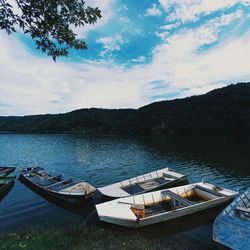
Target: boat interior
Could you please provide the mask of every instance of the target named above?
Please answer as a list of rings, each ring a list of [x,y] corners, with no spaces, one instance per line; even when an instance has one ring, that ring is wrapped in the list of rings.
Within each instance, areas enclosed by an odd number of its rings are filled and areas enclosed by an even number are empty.
[[[0,182],[0,190],[1,188],[1,187],[6,185],[6,179],[4,178],[3,180],[1,177]]]
[[[63,175],[56,175],[50,174],[46,172],[41,168],[39,167],[35,167],[37,168],[33,168],[27,169],[27,173],[25,173],[25,175],[28,179],[42,187],[46,189],[52,190],[55,191],[59,191],[66,188],[76,184],[80,181],[74,181],[71,179],[65,179],[61,176]]]
[[[0,167],[0,176],[4,176],[9,174],[13,172],[14,172],[15,168],[13,167]]]
[[[138,178],[129,179],[129,185],[123,185],[121,181],[121,189],[130,194],[132,194],[141,193],[147,190],[150,190],[169,182],[170,182],[174,180],[178,178],[176,176],[165,173],[163,173],[160,175],[156,172],[155,171],[156,175],[154,178],[151,174],[140,176],[142,177]]]
[[[239,195],[239,199],[235,201],[236,207],[233,209],[231,209],[231,213],[235,213],[237,217],[238,217],[244,220],[250,221],[250,191],[243,193],[240,197]],[[226,209],[225,212],[226,213],[228,213]]]
[[[144,218],[170,211],[204,202],[215,199],[220,197],[224,197],[224,195],[210,189],[208,189],[202,186],[195,185],[190,189],[180,194],[177,191],[176,193],[169,190],[165,190],[161,191],[161,200],[154,199],[153,193],[151,193],[152,197],[152,203],[146,203],[143,205],[131,205],[131,209],[138,218]]]
[[[27,169],[27,173],[25,173],[26,177],[31,181],[37,184],[43,188],[46,189],[57,192],[61,191],[70,192],[85,192],[89,193],[95,190],[87,184],[87,183],[75,180],[69,179],[64,179],[62,175],[55,175],[45,172],[42,168],[38,167],[34,168]]]
[[[2,174],[0,174],[0,189],[6,185],[7,184],[11,182],[15,179],[15,174],[13,173],[13,169],[12,171],[6,172],[5,172]]]

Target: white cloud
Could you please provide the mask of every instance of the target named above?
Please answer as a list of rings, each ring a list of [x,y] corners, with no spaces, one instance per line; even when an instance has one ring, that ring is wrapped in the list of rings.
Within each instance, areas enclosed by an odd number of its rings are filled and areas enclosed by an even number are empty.
[[[109,52],[116,51],[120,50],[123,44],[128,43],[128,40],[123,39],[123,37],[119,34],[117,34],[113,36],[98,38],[100,39],[96,40],[97,43],[101,43],[103,46],[104,50],[101,55],[103,56],[107,53]]]
[[[140,56],[131,60],[132,62],[136,62],[140,63],[145,61],[146,58],[144,56]]]
[[[159,0],[159,1],[166,11],[170,11],[170,7],[175,6],[175,11],[170,15],[169,20],[174,20],[179,19],[183,22],[192,21],[196,21],[199,17],[199,15],[204,14],[208,14],[221,9],[228,8],[238,3],[244,4],[245,5],[249,5],[250,1],[248,0],[218,0],[220,1],[214,0],[188,0],[184,1],[180,0]]]
[[[241,11],[236,12],[216,18],[195,29],[184,29],[163,38],[163,42],[154,49],[152,62],[148,64],[141,64],[128,68],[117,66],[107,61],[76,63],[64,63],[59,61],[55,63],[49,58],[39,58],[30,54],[15,36],[10,37],[0,32],[0,115],[14,115],[64,112],[81,108],[95,107],[116,108],[138,107],[150,102],[150,97],[166,93],[179,92],[181,96],[204,93],[210,90],[221,86],[228,82],[246,81],[250,79],[250,66],[248,62],[250,57],[250,32],[237,37],[232,31],[221,42],[218,38],[222,28],[243,15]],[[100,41],[107,51],[118,50],[127,40],[117,34],[112,37],[102,37]],[[199,50],[202,46],[217,42],[216,46],[204,51]],[[152,82],[162,83],[161,88],[152,88]],[[138,62],[146,61],[144,56],[133,59]]]
[[[171,30],[175,28],[180,26],[181,24],[180,22],[176,22],[176,23],[167,24],[160,27],[160,31],[156,31],[155,34],[163,40],[166,40],[169,36]]]
[[[218,87],[229,81],[235,82],[243,80],[247,81],[250,76],[250,67],[247,61],[250,55],[250,33],[247,33],[243,36],[238,38],[232,34],[231,39],[219,43],[216,47],[206,51],[199,51],[199,47],[218,41],[218,35],[222,27],[229,24],[232,21],[240,17],[242,13],[238,11],[233,14],[223,15],[219,18],[217,18],[198,28],[194,29],[183,30],[178,33],[167,38],[165,42],[157,47],[154,54],[154,59],[148,72],[158,76],[157,80],[163,80],[169,83],[167,87],[168,91],[178,91],[181,89],[187,89],[179,96],[187,96],[193,94],[199,94]],[[156,95],[162,93],[162,89],[152,91],[152,95]]]
[[[161,15],[161,11],[156,4],[152,4],[151,7],[146,10],[146,15],[149,16],[159,16]]]
[[[173,29],[181,25],[181,23],[179,22],[175,22],[177,23],[167,24],[165,25],[160,27],[160,29],[168,31]]]
[[[161,30],[161,32],[158,31],[154,33],[163,40],[166,40],[168,37],[170,33],[167,31],[162,32]]]
[[[156,48],[156,52],[164,50],[168,51],[169,55],[172,55],[171,58],[173,57],[176,61],[177,57],[181,61],[185,60],[185,57],[189,57],[195,53],[197,49],[204,45],[210,44],[214,42],[218,39],[218,34],[223,26],[227,25],[233,21],[241,17],[243,13],[240,9],[234,13],[229,14],[220,16],[209,21],[202,26],[195,29],[190,29],[182,30],[178,33],[169,37],[168,35],[165,40],[165,43],[161,45]],[[165,31],[162,33],[165,34]]]
[[[51,58],[38,58],[28,53],[23,45],[13,37],[0,33],[0,72],[1,76],[0,81],[0,115],[15,115],[64,112],[80,108],[99,107],[113,108],[118,107],[132,107],[141,105],[144,93],[145,83],[138,82],[135,77],[121,67],[102,64],[93,62],[83,63],[63,63],[59,61],[55,64]]]
[[[21,10],[19,9],[15,0],[8,0],[8,2],[12,7],[14,9],[12,9],[15,15],[16,14],[22,14]]]

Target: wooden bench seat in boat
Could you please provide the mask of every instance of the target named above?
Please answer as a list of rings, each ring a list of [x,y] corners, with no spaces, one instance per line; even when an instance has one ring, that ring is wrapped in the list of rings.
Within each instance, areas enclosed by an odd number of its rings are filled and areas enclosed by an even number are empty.
[[[56,191],[60,191],[67,188],[77,184],[79,182],[77,181],[70,181],[70,182],[63,184],[60,185],[53,188],[50,188],[50,190]]]
[[[236,207],[235,209],[239,211],[246,212],[246,213],[250,213],[250,208]]]
[[[199,185],[195,185],[195,188],[198,189],[199,189],[207,193],[209,193],[215,196],[222,197],[226,196],[222,194],[210,189],[204,187]]]
[[[10,173],[14,171],[13,169],[15,168],[11,167],[5,167],[7,168],[0,169],[0,174],[5,174]]]
[[[164,171],[163,176],[164,177],[172,179],[178,179],[178,177],[170,174],[169,173],[165,173]]]
[[[37,180],[37,184],[41,185],[42,186],[47,186],[51,184],[55,183],[55,182],[57,178],[59,182],[60,181],[63,179],[58,179],[62,177],[62,175],[55,175],[57,176],[52,176],[48,178],[39,180],[38,182]]]
[[[59,181],[60,182],[55,182],[51,184],[46,186],[47,189],[50,189],[55,186],[65,183],[66,184],[70,182],[71,180],[72,182],[72,179],[64,180],[66,179]]]
[[[187,199],[180,196],[169,190],[165,190],[160,193],[164,196],[168,196],[174,200],[175,200],[182,204],[186,206],[190,206],[195,204],[195,203]]]

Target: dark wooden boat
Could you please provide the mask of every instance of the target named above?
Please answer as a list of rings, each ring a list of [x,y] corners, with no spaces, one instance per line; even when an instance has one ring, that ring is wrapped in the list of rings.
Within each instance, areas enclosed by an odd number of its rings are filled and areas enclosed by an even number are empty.
[[[46,172],[43,168],[39,167],[29,167],[20,171],[20,180],[31,187],[35,189],[43,194],[51,196],[58,200],[73,204],[78,204],[84,201],[92,196],[96,192],[96,188],[86,182],[77,180],[68,179],[64,178],[61,174],[54,174]]]
[[[213,239],[214,241],[232,249],[243,250],[249,249],[250,245],[250,189],[242,194],[226,208],[223,211],[216,219],[214,223],[213,232]]]
[[[2,176],[3,177],[8,174],[14,172],[16,168],[14,167],[0,167],[0,178]]]
[[[0,198],[6,191],[6,190],[10,188],[10,187],[13,183],[15,179],[15,174],[14,172],[16,168],[14,167],[0,167]]]

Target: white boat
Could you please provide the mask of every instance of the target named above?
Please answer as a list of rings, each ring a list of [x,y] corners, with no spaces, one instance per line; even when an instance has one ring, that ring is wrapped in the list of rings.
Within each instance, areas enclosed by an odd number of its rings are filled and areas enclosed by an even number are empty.
[[[144,193],[161,189],[175,186],[182,183],[186,182],[188,175],[179,173],[172,169],[168,168],[165,168],[145,174],[129,179],[106,186],[97,189],[105,196],[111,198],[116,198],[127,197],[132,195]]]
[[[96,205],[96,209],[100,220],[106,222],[116,224],[122,226],[134,228],[145,226],[165,221],[167,221],[198,212],[230,202],[238,193],[234,191],[216,186],[212,184],[203,182],[191,184],[167,189],[118,199]]]

